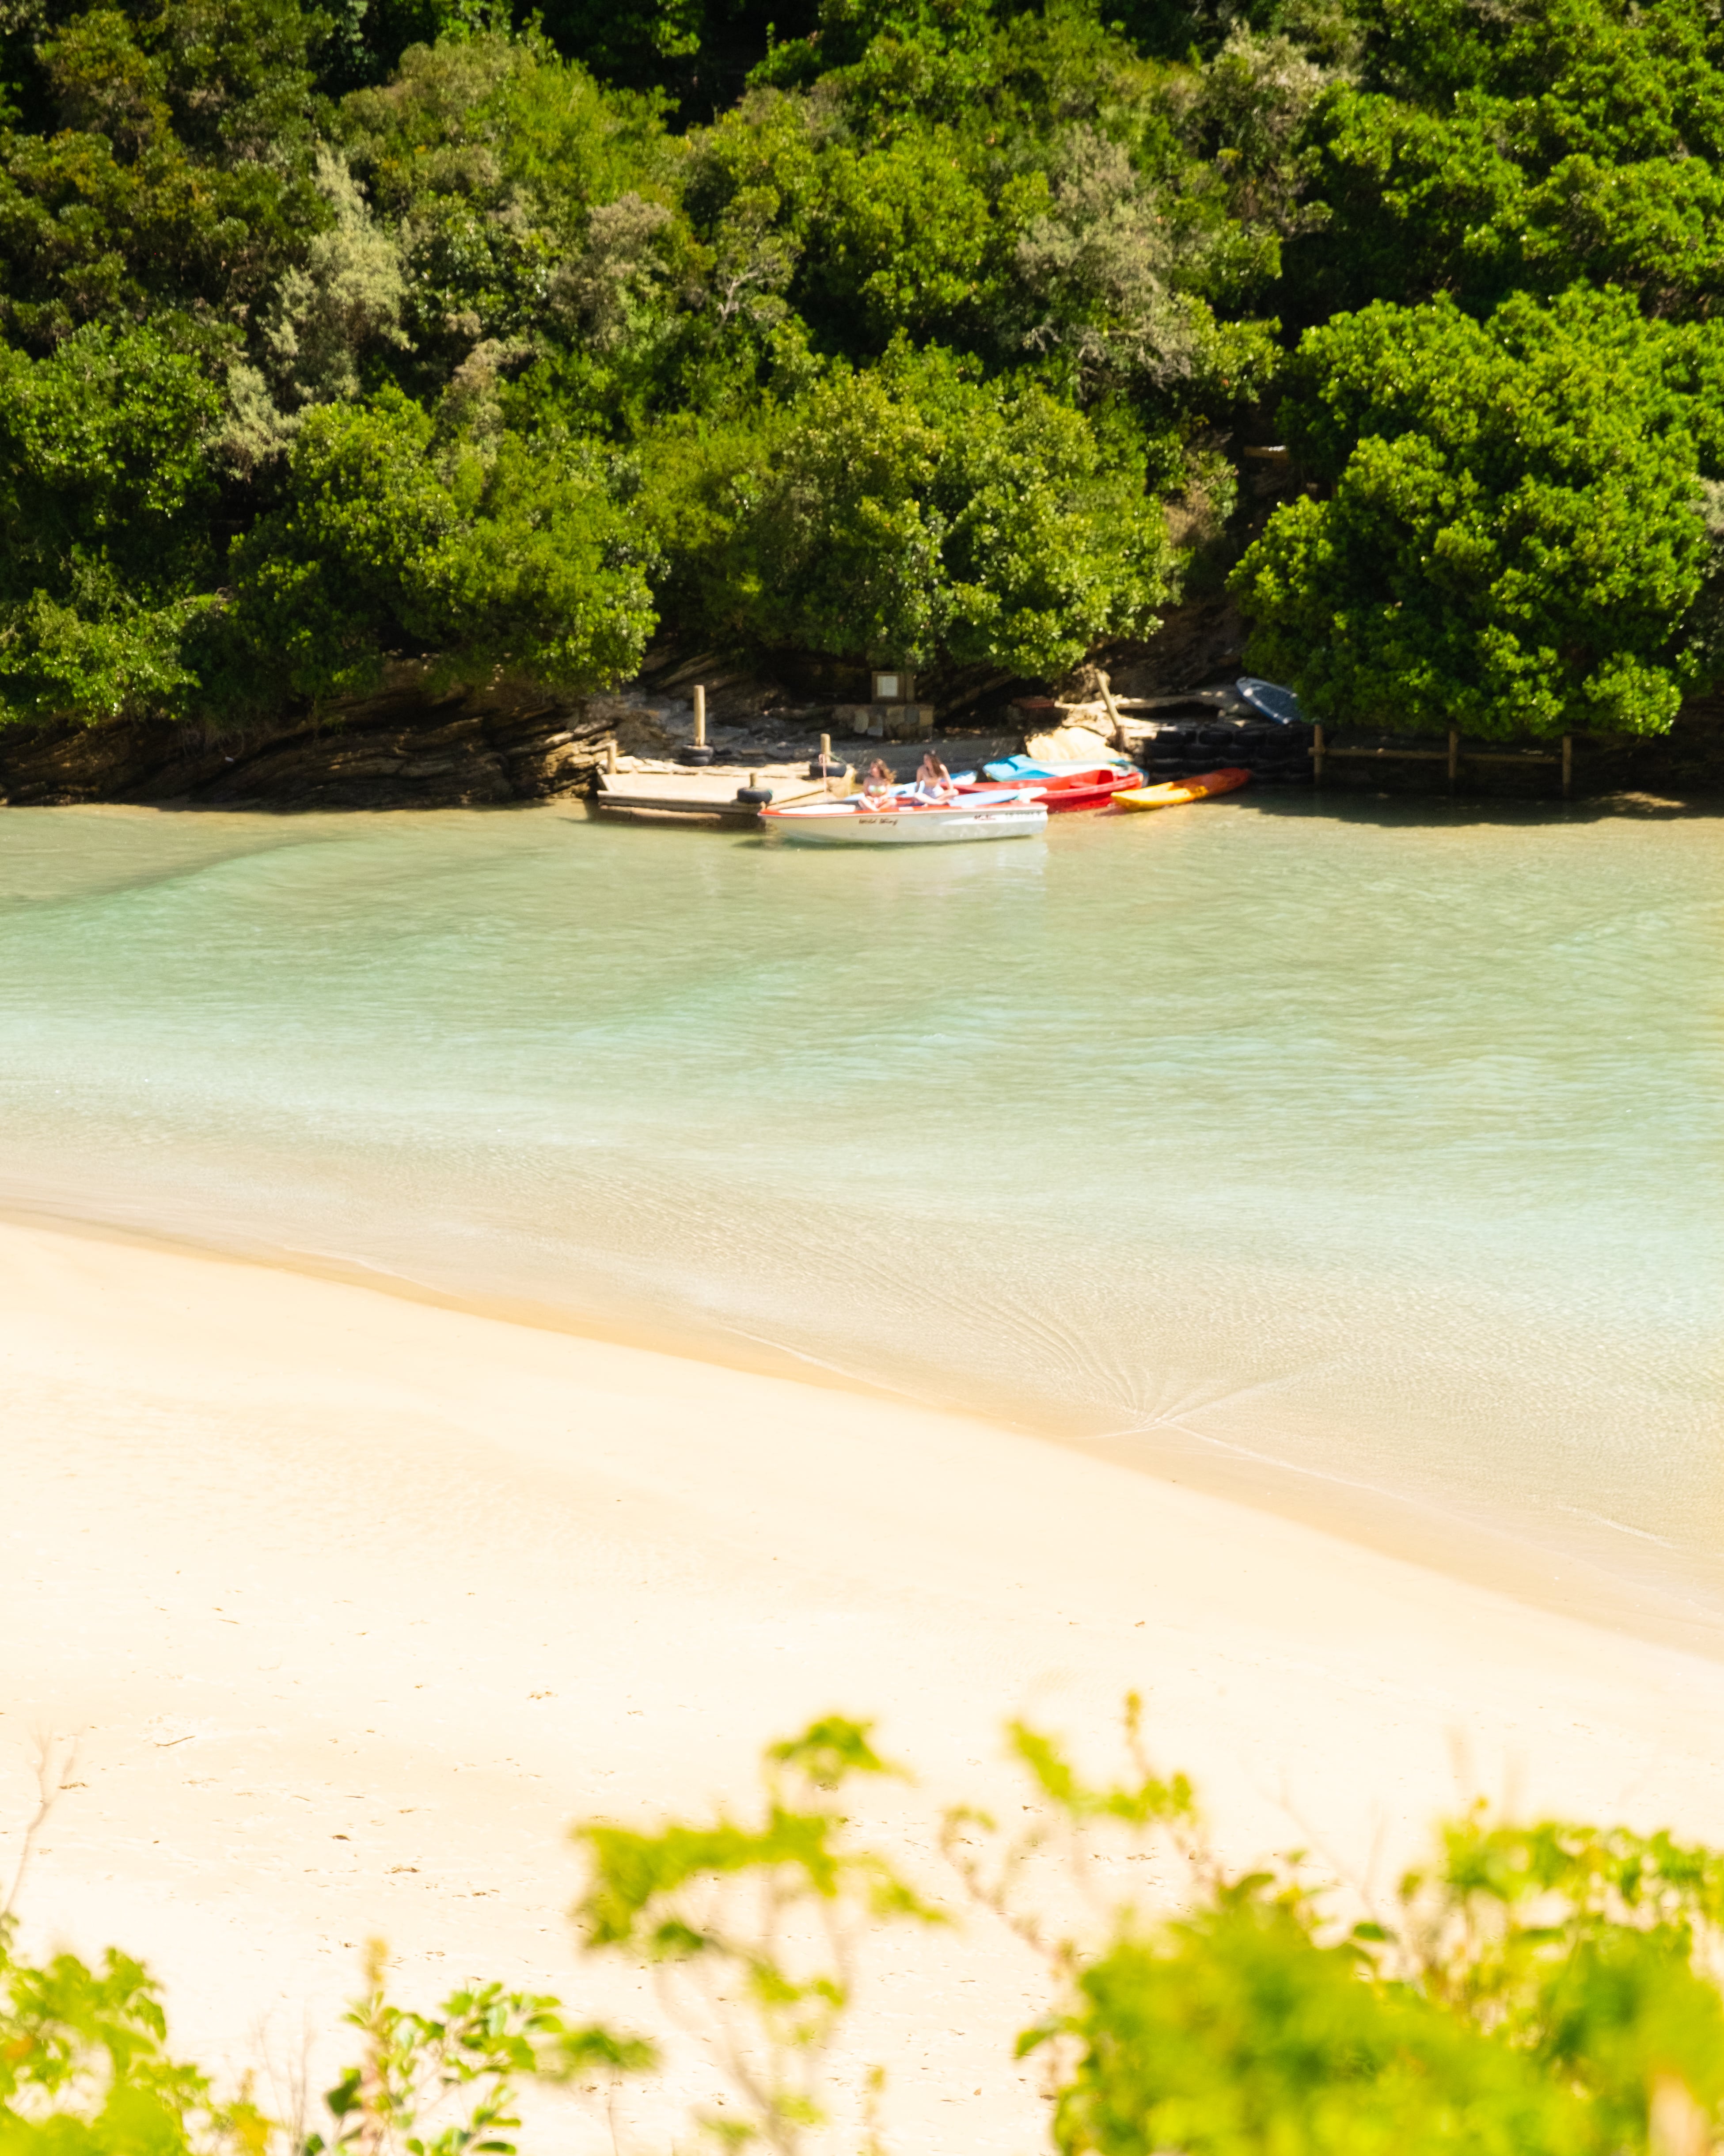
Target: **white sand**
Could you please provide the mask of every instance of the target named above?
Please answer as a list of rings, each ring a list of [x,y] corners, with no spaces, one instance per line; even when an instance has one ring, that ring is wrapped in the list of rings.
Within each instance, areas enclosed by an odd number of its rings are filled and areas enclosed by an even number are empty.
[[[1158,1754],[1198,1775],[1230,1852],[1317,1842],[1357,1871],[1387,1864],[1456,1793],[1452,1745],[1463,1738],[1478,1786],[1535,1806],[1724,1835],[1724,1666],[1547,1613],[1299,1526],[975,1422],[444,1310],[314,1278],[18,1225],[0,1228],[0,1892],[33,1795],[32,1747],[76,1734],[77,1758],[21,1897],[27,1943],[121,1942],[164,1974],[182,2041],[241,2063],[262,2041],[279,2061],[351,1987],[361,1941],[386,1934],[416,2003],[461,1974],[547,1984],[591,2011],[614,2006],[628,1987],[573,1958],[562,1915],[577,1878],[562,1830],[577,1815],[648,1815],[745,1789],[760,1743],[833,1707],[880,1717],[883,1742],[925,1778],[890,1829],[907,1863],[937,1880],[922,1820],[962,1794],[1016,1804],[998,1762],[1000,1721],[1018,1710],[1103,1744],[1124,1691],[1148,1693]],[[1031,1965],[978,1922],[963,1938],[890,1950],[863,2034],[890,2068],[902,2147],[1028,2149],[1038,2122],[1008,2041],[1038,1998]],[[717,2086],[696,2063],[685,2089]]]

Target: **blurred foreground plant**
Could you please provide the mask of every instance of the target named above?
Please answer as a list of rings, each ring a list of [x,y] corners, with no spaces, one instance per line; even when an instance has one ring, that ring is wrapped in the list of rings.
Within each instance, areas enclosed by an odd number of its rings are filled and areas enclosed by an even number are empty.
[[[1716,2148],[1724,2097],[1724,1856],[1626,1830],[1493,1822],[1482,1805],[1442,1830],[1434,1861],[1403,1876],[1388,1909],[1344,1925],[1296,1856],[1231,1876],[1207,1844],[1190,1784],[1147,1764],[1134,1698],[1126,1710],[1131,1779],[1091,1788],[1047,1736],[1014,1724],[1010,1742],[1043,1804],[1031,1826],[1009,1837],[967,1809],[947,1815],[945,1845],[971,1891],[1045,1958],[1054,1993],[1049,2013],[1019,2038],[1019,2052],[1048,2058],[1054,2143],[1065,2156],[1602,2156],[1623,2150],[1692,2156]],[[1110,1904],[1095,1889],[1095,1860],[1122,1837],[1131,1854],[1169,1863],[1157,1912],[1134,1893]],[[1035,1863],[1048,1854],[1064,1856],[1090,1934],[1058,1933],[1035,1904]]]
[[[737,2148],[756,2139],[788,2156],[829,2123],[834,2091],[825,2066],[853,1997],[857,1953],[868,1934],[887,1922],[942,1921],[875,1851],[852,1846],[836,1798],[851,1778],[897,1775],[870,1743],[870,1725],[831,1717],[765,1753],[765,1802],[757,1824],[741,1825],[721,1815],[707,1826],[673,1823],[650,1835],[596,1822],[576,1829],[592,1863],[590,1886],[575,1915],[589,1949],[626,1949],[651,1969],[671,2016],[711,2042],[743,2105],[740,2118],[698,2113],[698,2123],[723,2145]],[[859,2130],[871,2139],[870,2104],[865,2103]],[[864,2078],[870,2098],[881,2080],[877,2071]]]
[[[1008,1746],[1029,1783],[1027,1825],[1008,1833],[973,1808],[949,1811],[939,1840],[967,1891],[1043,1960],[1049,2005],[1018,2043],[1046,2067],[1052,2142],[1063,2156],[1716,2156],[1724,2113],[1724,1853],[1625,1829],[1496,1820],[1481,1806],[1441,1829],[1432,1860],[1403,1876],[1385,1907],[1342,1915],[1297,1855],[1232,1873],[1209,1844],[1190,1783],[1152,1766],[1135,1699],[1126,1710],[1126,1774],[1090,1783],[1052,1737],[1014,1723]],[[651,1972],[672,2020],[699,2038],[729,2081],[735,2104],[696,2114],[698,2128],[727,2149],[758,2143],[782,2156],[839,2147],[876,2156],[874,2099],[882,2077],[843,2059],[840,2042],[864,1946],[885,1924],[943,1917],[857,1834],[850,1813],[892,1768],[875,1750],[869,1726],[834,1716],[767,1751],[758,1815],[638,1830],[608,1821],[576,1828],[590,1871],[575,1922],[589,1953],[627,1953]],[[37,1967],[13,1956],[9,1921],[0,1917],[0,2156],[511,2156],[528,2083],[610,2083],[659,2063],[651,2044],[567,2020],[555,1998],[471,1984],[425,2015],[391,2002],[374,1947],[366,1995],[348,2014],[363,2053],[329,2091],[323,2131],[270,2121],[249,2097],[219,2101],[206,2073],[170,2056],[158,1992],[141,1965],[110,1951],[95,1970],[65,1953]]]
[[[334,2124],[329,2138],[314,2132],[303,2143],[305,2156],[349,2149],[369,2156],[399,2148],[412,2156],[460,2156],[467,2150],[513,2155],[515,2143],[502,2137],[518,2129],[517,2085],[523,2078],[563,2082],[595,2071],[608,2076],[641,2071],[655,2063],[654,2048],[643,2040],[620,2038],[598,2025],[571,2026],[553,1995],[510,1993],[497,1983],[459,1989],[430,2017],[408,2011],[389,2001],[383,1984],[386,1955],[379,1942],[367,1948],[368,1993],[344,2017],[367,2040],[363,2061],[348,2071],[324,2098]],[[434,2133],[431,2127],[452,2099],[461,2116]]]
[[[18,1959],[12,1950],[15,1920],[0,1912],[0,2150],[6,2156],[167,2156],[216,2148],[259,2153],[269,2147],[270,2124],[245,2097],[228,2105],[216,2102],[208,2077],[198,2068],[174,2060],[166,2049],[167,2025],[158,1989],[140,1964],[110,1948],[95,1969],[64,1952],[36,1966]]]

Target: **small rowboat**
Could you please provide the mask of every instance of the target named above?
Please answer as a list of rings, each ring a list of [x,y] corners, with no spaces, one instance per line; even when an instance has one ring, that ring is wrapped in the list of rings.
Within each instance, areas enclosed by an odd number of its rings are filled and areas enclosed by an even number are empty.
[[[766,807],[760,811],[762,826],[792,842],[840,845],[923,844],[1036,836],[1046,829],[1047,808],[1024,788],[996,788],[964,795],[951,804],[936,804],[901,792],[889,798],[883,807],[870,806],[862,796],[782,808]]]
[[[1195,801],[1236,789],[1247,783],[1251,774],[1248,769],[1233,767],[1151,787],[1126,790],[1114,794],[1117,806],[1129,810],[1152,809]]]
[[[1100,767],[1070,770],[1044,777],[1026,773],[1020,783],[1042,801],[1050,813],[1063,813],[1102,807],[1124,790],[1141,787],[1144,773],[1134,767]],[[960,790],[967,793],[973,789],[961,786]]]

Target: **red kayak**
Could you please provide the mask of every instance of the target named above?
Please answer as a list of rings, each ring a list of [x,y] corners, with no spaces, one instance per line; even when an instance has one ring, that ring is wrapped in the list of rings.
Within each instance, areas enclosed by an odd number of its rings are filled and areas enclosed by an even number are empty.
[[[1050,814],[1087,809],[1107,805],[1117,793],[1142,785],[1141,773],[1105,767],[1064,773],[1046,778],[1026,778],[1016,783],[1029,798],[1042,803]],[[977,785],[966,785],[958,790],[967,793],[979,789]]]

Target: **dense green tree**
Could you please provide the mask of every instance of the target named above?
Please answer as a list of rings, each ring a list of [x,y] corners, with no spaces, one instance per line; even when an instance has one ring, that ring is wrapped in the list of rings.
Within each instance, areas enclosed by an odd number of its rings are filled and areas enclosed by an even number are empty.
[[[203,608],[212,567],[207,517],[215,491],[203,442],[218,408],[216,393],[192,362],[149,329],[117,332],[90,324],[41,360],[0,346],[0,706],[13,716],[113,716],[174,704],[190,678],[179,654],[182,634]]]
[[[1445,297],[1420,310],[1376,305],[1308,334],[1290,369],[1283,419],[1299,460],[1321,490],[1280,508],[1234,572],[1234,588],[1253,627],[1253,661],[1297,685],[1318,717],[1496,734],[1595,728],[1645,733],[1667,726],[1695,663],[1677,635],[1710,565],[1701,480],[1717,473],[1716,388],[1724,331],[1675,331],[1644,321],[1625,296],[1574,290],[1547,307],[1518,295],[1480,325]]]
[[[1080,415],[1031,382],[981,382],[937,352],[915,357],[899,346],[880,369],[857,375],[842,370],[795,403],[707,442],[684,436],[658,475],[658,512],[672,565],[670,590],[707,633],[734,643],[921,664],[938,654],[1027,675],[1063,670],[1101,637],[1147,633],[1172,584],[1173,563],[1159,506],[1145,494],[1142,452],[1109,443]]]
[[[233,711],[264,680],[320,699],[369,680],[392,650],[464,669],[506,663],[565,684],[627,670],[649,618],[741,649],[940,655],[1037,674],[1153,619],[1183,568],[1166,538],[1236,556],[1234,439],[1268,433],[1287,348],[1306,326],[1286,413],[1316,497],[1276,516],[1244,572],[1264,661],[1357,713],[1391,696],[1429,718],[1661,726],[1682,685],[1724,661],[1724,468],[1714,439],[1718,367],[1704,331],[1724,263],[1724,45],[1704,0],[1642,10],[1617,0],[699,0],[561,7],[528,23],[503,0],[24,0],[0,23],[0,428],[13,552],[0,570],[0,707],[8,716]],[[1333,314],[1378,299],[1400,311],[1388,342],[1528,424],[1468,433],[1440,398],[1381,411],[1338,388],[1376,334]],[[143,439],[152,403],[161,500],[131,504],[132,450],[80,448]],[[1573,379],[1530,347],[1528,299],[1544,300]],[[402,516],[373,515],[366,471]],[[26,417],[53,408],[62,448]]]
[[[312,57],[322,21],[290,0],[171,0],[158,12],[95,7],[49,23],[17,61],[22,78],[18,116],[0,137],[0,331],[41,350],[85,322],[159,321],[177,341],[211,354],[243,344],[250,311],[328,218],[314,179],[322,106],[315,91]]]
[[[1470,0],[1362,0],[1362,80],[1336,92],[1321,117],[1318,187],[1334,214],[1301,252],[1299,305],[1307,319],[1375,297],[1408,300],[1448,290],[1475,310],[1491,306],[1516,290],[1551,294],[1582,278],[1631,290],[1654,314],[1710,314],[1724,292],[1724,24],[1704,0],[1664,0],[1648,8],[1622,0],[1514,0],[1485,8]]]
[[[466,434],[439,445],[434,418],[393,388],[361,406],[327,405],[311,413],[293,440],[285,501],[259,521],[236,552],[234,607],[221,626],[230,665],[281,666],[295,691],[315,701],[373,687],[388,654],[430,655],[449,679],[480,679],[501,668],[562,688],[586,688],[633,670],[654,620],[645,572],[627,538],[598,452],[580,441]]]

